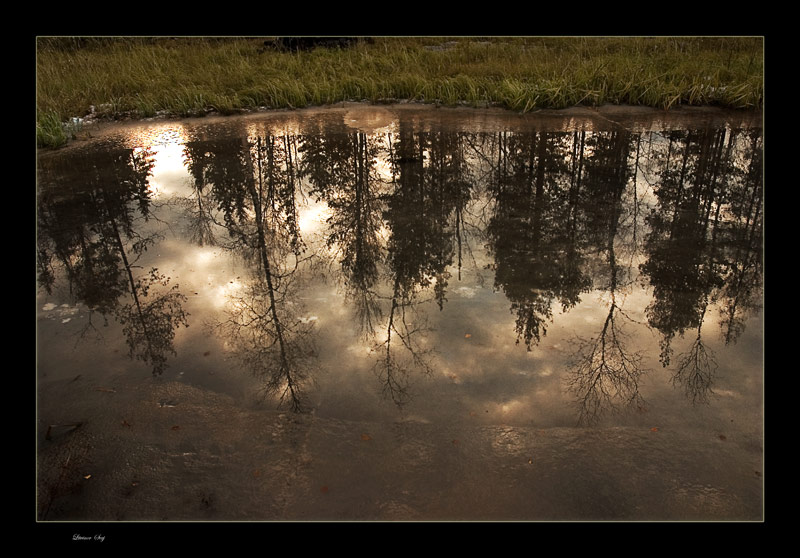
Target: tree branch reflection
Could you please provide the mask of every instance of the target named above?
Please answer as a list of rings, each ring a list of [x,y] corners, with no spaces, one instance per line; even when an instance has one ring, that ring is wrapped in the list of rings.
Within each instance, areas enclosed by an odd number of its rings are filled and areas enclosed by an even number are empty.
[[[279,406],[286,404],[295,412],[308,411],[307,388],[312,379],[309,370],[309,360],[316,355],[312,335],[312,325],[303,322],[294,283],[305,249],[298,226],[296,201],[298,196],[293,142],[290,138],[267,135],[236,142],[188,142],[187,156],[196,184],[208,185],[233,243],[226,248],[235,251],[252,263],[252,279],[241,291],[230,295],[224,318],[213,326],[226,339],[236,358],[255,375],[263,380],[262,389],[264,397],[277,397]]]
[[[639,390],[639,382],[644,372],[642,352],[627,349],[630,339],[619,320],[634,322],[623,310],[617,300],[621,286],[620,275],[624,270],[617,260],[617,243],[632,246],[635,237],[636,195],[630,213],[634,216],[628,227],[631,232],[620,230],[626,220],[624,213],[625,205],[623,197],[630,184],[635,193],[636,185],[629,165],[632,137],[627,133],[613,133],[592,136],[593,157],[586,169],[586,210],[591,242],[596,244],[600,252],[605,254],[609,275],[608,285],[602,288],[609,293],[610,301],[609,310],[600,333],[591,339],[575,338],[576,348],[570,359],[568,376],[566,382],[569,391],[575,396],[579,411],[577,423],[586,425],[597,422],[605,413],[644,406],[644,401]]]
[[[107,152],[86,157],[74,156],[61,168],[58,158],[43,165],[40,175],[40,194],[38,215],[40,284],[50,291],[54,282],[52,267],[53,256],[61,262],[75,298],[88,306],[90,313],[98,312],[105,317],[112,313],[122,325],[130,351],[128,356],[150,364],[154,375],[161,375],[167,366],[167,354],[175,354],[173,343],[176,328],[188,325],[187,314],[181,306],[186,301],[177,284],[166,290],[170,279],[153,268],[144,276],[136,276],[137,260],[161,237],[156,233],[142,236],[140,220],[147,221],[150,216],[151,196],[148,181],[153,165],[152,152],[124,150]],[[131,303],[120,304],[120,298],[126,293],[130,295]],[[62,197],[58,192],[72,190],[70,197]],[[86,328],[95,329],[90,318]],[[141,218],[137,220],[136,209]]]

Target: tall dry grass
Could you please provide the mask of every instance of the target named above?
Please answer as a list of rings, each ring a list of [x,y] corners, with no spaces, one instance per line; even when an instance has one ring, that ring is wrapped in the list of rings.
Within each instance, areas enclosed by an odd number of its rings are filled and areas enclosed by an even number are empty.
[[[92,106],[99,115],[147,117],[162,111],[181,116],[204,114],[211,109],[225,114],[256,107],[297,108],[349,100],[377,102],[409,100],[450,105],[499,106],[518,111],[611,103],[669,108],[681,105],[713,105],[736,108],[757,108],[763,104],[763,39],[759,37],[489,37],[381,37],[343,49],[317,48],[309,51],[285,52],[264,47],[264,38],[41,38],[37,38],[37,104],[41,145],[56,135],[52,122],[86,115]]]

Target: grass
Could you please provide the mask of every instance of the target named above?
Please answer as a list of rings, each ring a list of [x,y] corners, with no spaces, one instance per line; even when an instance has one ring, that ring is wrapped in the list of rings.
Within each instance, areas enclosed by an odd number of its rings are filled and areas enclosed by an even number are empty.
[[[562,108],[575,105],[628,104],[668,109],[682,105],[710,105],[734,108],[761,108],[763,101],[763,39],[759,37],[486,37],[380,37],[343,49],[320,48],[289,53],[263,47],[265,38],[89,38],[39,37],[37,41],[37,141],[40,146],[59,146],[66,142],[70,133],[57,125],[90,112],[111,118],[147,117],[162,113],[184,116],[202,115],[212,110],[225,114],[256,108],[299,108],[348,100],[378,102],[406,100],[447,105],[497,106],[523,112],[544,108]]]

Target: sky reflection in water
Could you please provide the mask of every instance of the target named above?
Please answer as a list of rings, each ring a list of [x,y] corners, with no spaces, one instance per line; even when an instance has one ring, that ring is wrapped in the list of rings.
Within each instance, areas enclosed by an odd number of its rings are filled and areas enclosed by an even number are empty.
[[[115,355],[115,370],[168,377],[220,390],[236,384],[285,409],[356,420],[409,415],[426,422],[472,419],[491,423],[547,426],[646,423],[656,416],[690,422],[698,404],[761,419],[762,185],[761,129],[715,126],[660,130],[572,126],[549,129],[438,128],[379,112],[365,126],[351,127],[348,116],[290,124],[269,120],[234,120],[219,128],[205,122],[156,124],[105,141],[41,158],[38,230],[40,311],[43,320],[66,303],[82,312],[70,325],[79,339],[116,332],[129,356]],[[52,330],[39,324],[39,368],[68,376],[71,348],[53,338]],[[211,378],[199,365],[204,346],[223,348],[231,360]]]

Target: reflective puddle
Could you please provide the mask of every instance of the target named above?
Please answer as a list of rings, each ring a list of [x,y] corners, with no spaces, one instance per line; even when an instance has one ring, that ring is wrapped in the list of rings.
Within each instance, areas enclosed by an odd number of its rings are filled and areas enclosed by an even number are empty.
[[[40,154],[37,227],[38,519],[46,521],[558,520],[762,520],[763,463],[763,237],[762,135],[758,115],[719,112],[577,111],[516,115],[501,112],[359,105],[243,117],[129,124],[56,152]]]

